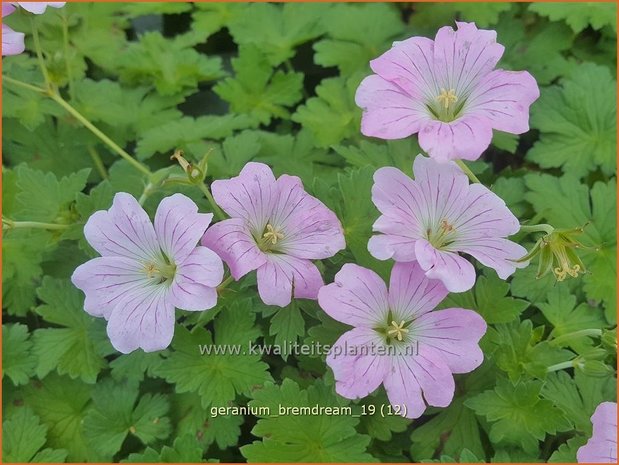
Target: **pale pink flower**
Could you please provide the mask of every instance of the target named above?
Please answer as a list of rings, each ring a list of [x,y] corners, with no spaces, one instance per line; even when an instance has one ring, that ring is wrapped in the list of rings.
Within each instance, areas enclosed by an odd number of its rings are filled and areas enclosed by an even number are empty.
[[[585,445],[579,448],[577,452],[577,459],[579,463],[617,463],[617,403],[613,402],[604,402],[598,405],[591,419],[593,427],[593,431],[592,436]]]
[[[223,262],[213,251],[197,244],[212,219],[212,214],[201,214],[192,200],[181,194],[175,194],[162,200],[155,215],[154,228],[147,214],[131,194],[117,193],[110,209],[95,212],[84,226],[84,235],[91,246],[103,256],[91,260],[77,268],[71,278],[74,285],[86,293],[84,308],[89,314],[108,320],[107,332],[113,346],[124,354],[140,348],[147,352],[165,349],[172,340],[175,323],[175,307],[191,311],[200,311],[215,307],[217,300],[217,287],[223,279]]]
[[[19,5],[22,8],[31,13],[36,14],[41,14],[45,12],[47,7],[58,8],[64,7],[67,2],[11,2],[15,5]]]
[[[365,397],[383,384],[390,402],[398,413],[409,418],[418,418],[427,406],[446,407],[451,403],[454,393],[454,373],[467,373],[479,366],[484,358],[478,342],[488,328],[482,317],[472,310],[457,308],[432,311],[449,293],[440,281],[428,279],[417,263],[397,263],[393,266],[388,290],[382,279],[372,271],[354,264],[345,264],[335,277],[335,282],[320,289],[318,300],[322,309],[334,319],[354,327],[339,338],[328,353],[327,362],[334,372],[337,393],[346,398],[355,399]]]
[[[396,168],[386,167],[375,171],[371,199],[382,214],[374,224],[373,230],[382,234],[373,236],[368,243],[368,249],[373,256],[382,260],[392,258],[397,261],[417,261],[428,277],[441,280],[450,292],[464,292],[475,284],[476,274],[473,265],[458,253],[467,253],[484,265],[495,269],[501,279],[505,279],[518,268],[526,267],[527,262],[515,262],[528,253],[524,247],[505,238],[520,230],[519,221],[509,210],[501,198],[479,183],[469,185],[468,177],[452,162],[442,164],[418,154],[413,164],[414,180]]]
[[[268,305],[286,306],[291,302],[292,294],[297,298],[315,299],[323,281],[318,268],[309,260],[329,258],[346,247],[341,225],[335,214],[321,202],[304,191],[301,181],[298,177],[283,175],[276,179],[268,165],[251,162],[246,165],[238,176],[228,180],[218,180],[212,183],[212,193],[218,205],[231,217],[212,226],[203,237],[202,244],[216,251],[229,266],[232,275],[236,281],[252,270],[257,270],[257,281],[260,298]]]
[[[529,106],[540,96],[535,79],[526,71],[517,72],[494,69],[505,48],[496,42],[496,31],[478,30],[474,23],[457,22],[457,31],[448,26],[439,29],[434,41],[423,37],[413,37],[401,42],[394,43],[392,48],[379,57],[371,61],[370,65],[375,74],[364,79],[357,90],[356,102],[364,111],[360,130],[365,135],[388,139],[401,139],[419,132],[419,145],[432,157],[441,161],[457,159],[476,160],[489,145],[492,138],[492,129],[518,134],[528,131]]]
[[[2,55],[16,55],[22,53],[25,49],[24,38],[24,34],[15,31],[5,24],[2,24]],[[2,19],[15,11],[15,7],[6,3],[2,3]]]

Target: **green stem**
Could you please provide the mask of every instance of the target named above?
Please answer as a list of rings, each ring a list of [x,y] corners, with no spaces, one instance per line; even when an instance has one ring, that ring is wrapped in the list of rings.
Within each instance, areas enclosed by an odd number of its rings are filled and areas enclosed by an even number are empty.
[[[5,75],[2,76],[2,81],[8,83],[33,91],[46,94],[48,93],[46,89],[26,83],[16,79],[10,77]]]
[[[554,232],[554,228],[551,225],[547,224],[539,224],[537,225],[520,225],[520,232],[525,232],[529,233],[536,232],[544,232],[548,234],[552,234]]]
[[[138,200],[138,203],[142,206],[150,195],[153,193],[154,189],[153,190],[154,186],[151,182],[147,182],[149,183],[145,185],[143,192]]]
[[[97,170],[103,179],[108,179],[108,174],[104,164],[99,154],[93,146],[89,146],[88,151],[90,155]]]
[[[561,370],[569,368],[574,368],[576,365],[577,359],[573,359],[573,360],[563,362],[547,367],[546,371],[548,372],[552,372]]]
[[[152,174],[148,167],[144,165],[135,159],[99,129],[67,102],[56,92],[50,92],[50,98],[56,102],[79,121],[83,125],[100,139],[110,148],[133,166],[144,174],[150,177]]]
[[[215,201],[209,189],[204,183],[197,184],[209,202],[214,213],[218,220],[222,220],[226,218],[225,214],[223,212],[219,207]]]
[[[554,346],[559,345],[563,342],[570,339],[575,338],[581,337],[590,336],[598,337],[602,335],[602,329],[585,329],[565,334],[560,336],[550,341],[550,344]]]
[[[59,230],[63,230],[67,229],[71,226],[66,224],[49,223],[30,221],[15,221],[4,218],[2,218],[3,229],[36,229]]]
[[[232,275],[230,275],[217,287],[217,291],[218,293],[225,289],[230,283],[234,281],[234,279]]]
[[[33,41],[38,62],[46,84],[47,89],[51,89],[52,84],[45,62],[43,55],[37,26],[33,15],[31,15],[30,19],[33,36]]]
[[[62,20],[63,42],[64,59],[68,81],[70,101],[75,101],[75,92],[73,78],[68,56],[69,54],[69,42],[68,21],[67,16],[66,9],[62,9]]]
[[[465,163],[461,160],[457,159],[456,162],[457,164],[462,170],[469,178],[472,182],[481,184],[481,182]]]

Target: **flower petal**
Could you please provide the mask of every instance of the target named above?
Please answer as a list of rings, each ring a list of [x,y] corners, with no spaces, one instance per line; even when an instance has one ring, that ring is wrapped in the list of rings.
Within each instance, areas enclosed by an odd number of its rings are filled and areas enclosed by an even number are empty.
[[[160,248],[151,222],[146,213],[133,196],[126,193],[117,193],[114,198],[112,206],[109,210],[96,211],[88,220],[84,228],[84,235],[91,246],[103,256],[120,256],[145,261],[151,261],[157,259],[160,255]]]
[[[19,6],[23,8],[29,12],[35,14],[41,14],[45,12],[47,7],[60,8],[64,6],[66,2],[16,2]]]
[[[430,312],[421,316],[413,322],[412,335],[420,345],[427,345],[439,351],[452,373],[467,373],[478,367],[483,362],[483,353],[478,344],[481,337],[485,334],[487,326],[482,317],[474,311],[456,308]]]
[[[277,196],[270,219],[272,226],[281,231],[284,236],[278,243],[279,251],[303,259],[327,259],[346,247],[342,226],[335,214],[316,198],[306,193],[300,179],[295,176],[282,175],[276,182],[277,190]]]
[[[415,99],[394,84],[389,82],[377,75],[372,75],[365,78],[358,87],[355,98],[356,104],[364,110],[361,123],[361,131],[364,135],[386,139],[401,139],[418,132],[423,123],[429,119],[428,113],[421,104],[421,100]]]
[[[368,250],[372,256],[380,260],[384,260],[393,259],[399,262],[407,262],[415,260],[414,249],[414,240],[407,237],[400,236],[393,234],[383,234],[372,236],[368,242]]]
[[[162,350],[169,346],[173,337],[175,321],[174,306],[168,301],[168,290],[162,286],[152,286],[141,291],[128,294],[121,299],[113,310],[108,321],[107,333],[114,348],[120,352],[127,354],[141,347],[146,352]]]
[[[17,32],[10,28],[8,25],[2,24],[2,55],[16,55],[21,53],[25,50],[24,35],[23,33]],[[3,17],[4,15],[4,4],[3,2]]]
[[[448,292],[441,281],[428,279],[421,267],[417,262],[410,262],[408,263],[396,263],[393,268],[391,273],[389,289],[389,300],[390,308],[394,313],[396,321],[410,321],[432,310],[447,296]]]
[[[347,399],[356,399],[364,397],[371,393],[379,387],[388,371],[391,362],[389,357],[385,355],[378,355],[378,348],[383,346],[382,340],[377,332],[368,328],[354,328],[341,336],[330,349],[326,362],[333,371],[336,384],[336,392]]]
[[[495,129],[515,134],[521,134],[529,130],[529,107],[540,95],[536,80],[526,71],[515,72],[517,71],[494,70],[482,79],[467,101],[466,113],[486,118],[491,122],[491,126]]]
[[[449,26],[441,27],[436,35],[434,43],[434,72],[440,87],[448,90],[454,89],[459,98],[466,98],[477,83],[491,71],[492,71],[503,54],[505,48],[496,42],[496,32],[492,30],[479,30],[474,23],[457,22],[457,31]]]
[[[591,419],[593,426],[593,431],[592,436],[586,444],[578,449],[577,454],[577,459],[579,463],[617,463],[617,403],[613,402],[602,402],[597,407]]]
[[[246,164],[238,176],[227,180],[215,180],[211,186],[213,197],[217,203],[230,217],[245,219],[252,232],[262,232],[271,214],[274,200],[277,194],[274,176],[270,167],[262,163],[251,162]]]
[[[395,406],[401,406],[406,418],[418,418],[426,409],[425,403],[421,396],[421,390],[426,401],[430,406],[445,407],[451,403],[455,389],[454,379],[447,365],[437,350],[427,345],[419,345],[417,353],[413,355],[398,355],[392,358],[392,366],[385,378],[384,384],[390,403]]]
[[[154,224],[156,234],[161,248],[168,258],[177,264],[183,261],[192,253],[211,221],[213,216],[211,213],[205,214],[198,213],[198,207],[194,202],[183,194],[177,193],[162,200],[157,209]]]
[[[208,228],[201,241],[202,245],[212,250],[224,260],[230,269],[232,275],[236,281],[249,272],[258,268],[266,262],[266,255],[259,249],[246,224],[245,220],[238,218],[233,218],[219,222]]]
[[[415,247],[415,252],[417,260],[428,278],[441,280],[447,289],[451,292],[464,292],[472,288],[475,282],[476,276],[475,270],[472,264],[456,253],[437,250],[425,239],[416,240]]]
[[[341,322],[357,327],[374,328],[378,322],[384,323],[388,314],[389,306],[387,288],[383,280],[373,271],[354,264],[345,264],[339,272],[335,275],[334,282],[321,288],[318,295],[318,302],[322,309],[331,317]]]
[[[450,123],[433,120],[427,123],[419,133],[418,137],[420,146],[433,158],[441,162],[458,159],[477,160],[488,147],[492,139],[492,128],[487,120],[474,114],[467,114]]]
[[[285,307],[291,302],[293,288],[295,298],[317,299],[319,289],[324,285],[319,271],[311,261],[280,254],[266,254],[267,262],[257,269],[257,282],[259,295],[265,304]]]
[[[525,268],[529,262],[515,262],[527,255],[527,250],[522,246],[506,239],[502,238],[483,237],[473,238],[466,240],[459,240],[454,242],[454,246],[460,251],[471,255],[485,266],[495,269],[499,277],[505,280],[519,268]]]
[[[149,283],[142,264],[135,260],[122,257],[97,257],[77,267],[70,278],[74,285],[85,293],[84,311],[94,316],[109,318],[112,311],[119,301],[129,293],[135,292],[148,287]]]
[[[177,266],[174,282],[171,287],[171,301],[175,307],[185,310],[196,311],[206,310],[215,306],[217,302],[217,292],[215,288],[222,282],[224,272],[222,261],[216,253],[205,247],[197,246],[184,262]]]
[[[411,96],[411,100],[426,101],[436,98],[440,91],[439,86],[434,77],[433,41],[423,37],[413,37],[403,41],[395,42],[390,50],[370,62],[370,66],[374,72],[385,80],[395,84]]]

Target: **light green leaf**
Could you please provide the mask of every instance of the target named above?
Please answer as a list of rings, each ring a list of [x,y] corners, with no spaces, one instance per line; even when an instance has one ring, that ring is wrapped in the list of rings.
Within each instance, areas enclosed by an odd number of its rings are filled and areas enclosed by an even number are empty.
[[[90,446],[102,456],[110,458],[119,451],[125,439],[129,433],[141,440],[145,444],[149,444],[159,439],[164,439],[170,434],[170,424],[169,419],[166,415],[169,409],[169,404],[166,397],[162,395],[143,394],[138,400],[139,393],[138,384],[133,382],[115,383],[107,379],[96,385],[92,396],[94,408],[88,412],[84,420],[84,434]]]
[[[563,2],[561,3],[537,3],[529,5],[529,10],[533,11],[554,21],[563,20],[577,33],[581,31],[590,25],[593,29],[598,30],[605,26],[609,25],[616,33],[617,29],[616,19],[617,13],[617,7],[615,3],[607,2],[587,2],[571,3]]]
[[[531,112],[531,127],[541,130],[540,139],[527,154],[527,158],[545,168],[554,167],[562,167],[564,171],[581,178],[598,167],[606,174],[613,174],[616,170],[616,83],[607,67],[587,63],[581,65],[559,85],[543,89],[539,101],[533,105]]]
[[[8,376],[15,385],[27,384],[30,377],[33,376],[37,361],[36,357],[32,354],[32,344],[27,326],[17,323],[13,324],[2,325],[2,354],[3,352],[2,376]]]
[[[331,389],[318,382],[304,391],[294,382],[285,378],[281,386],[270,384],[255,392],[250,405],[255,408],[266,408],[271,413],[261,416],[251,433],[264,439],[242,447],[241,452],[249,462],[338,462],[372,462],[376,461],[366,450],[370,437],[356,433],[355,427],[360,420],[347,415],[320,416],[310,415],[278,415],[280,405],[284,407],[302,407],[321,406],[340,407],[346,405],[333,394]]]
[[[268,125],[272,118],[289,118],[289,113],[286,108],[291,107],[302,98],[303,75],[299,73],[278,71],[273,71],[265,56],[257,46],[249,44],[240,48],[238,57],[232,60],[232,65],[235,72],[235,77],[222,80],[214,88],[215,93],[230,104],[231,111],[242,114],[246,114],[263,124]]]

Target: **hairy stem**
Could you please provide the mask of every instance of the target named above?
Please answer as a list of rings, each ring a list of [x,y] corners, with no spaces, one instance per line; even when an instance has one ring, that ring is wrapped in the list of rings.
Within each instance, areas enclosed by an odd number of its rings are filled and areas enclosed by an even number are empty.
[[[481,182],[465,163],[461,160],[457,159],[459,160],[456,160],[456,163],[469,178],[473,183],[480,183],[481,185]]]
[[[552,234],[554,231],[554,227],[548,224],[539,224],[537,225],[520,225],[520,232],[532,233],[533,232],[544,232],[548,234]]]
[[[3,229],[36,229],[57,230],[61,230],[68,229],[70,225],[65,224],[49,223],[30,221],[15,221],[4,218],[2,218]]]
[[[223,212],[217,204],[214,199],[208,187],[204,183],[200,183],[198,186],[205,196],[210,204],[213,211],[218,220],[222,220],[226,218],[225,214]]]
[[[103,179],[108,179],[108,174],[104,164],[99,154],[93,146],[89,146],[88,151],[90,155],[97,170]]]

